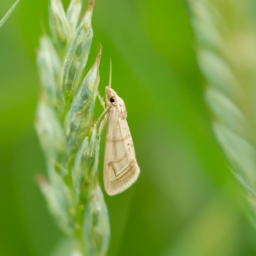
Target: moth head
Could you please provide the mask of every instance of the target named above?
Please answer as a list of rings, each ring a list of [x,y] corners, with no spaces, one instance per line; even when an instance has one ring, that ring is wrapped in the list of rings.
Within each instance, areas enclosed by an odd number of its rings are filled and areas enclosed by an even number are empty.
[[[106,88],[106,96],[108,105],[111,105],[109,106],[113,105],[113,106],[117,105],[117,99],[118,101],[117,97],[118,99],[117,95],[113,89],[111,89],[108,85]]]

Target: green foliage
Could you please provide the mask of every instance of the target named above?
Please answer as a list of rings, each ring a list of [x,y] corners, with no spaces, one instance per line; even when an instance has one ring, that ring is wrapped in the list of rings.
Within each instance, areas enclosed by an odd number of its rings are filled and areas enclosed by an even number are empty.
[[[45,34],[41,38],[37,61],[41,85],[41,94],[37,109],[36,127],[42,148],[45,156],[49,182],[43,177],[39,177],[39,183],[48,205],[49,209],[59,226],[65,233],[77,238],[77,244],[74,249],[73,253],[79,251],[84,255],[102,256],[106,254],[110,237],[110,230],[107,209],[98,180],[98,169],[100,142],[100,137],[98,133],[98,127],[94,125],[93,116],[100,81],[99,68],[101,57],[101,49],[92,68],[88,72],[83,80],[82,75],[89,55],[93,34],[91,22],[94,1],[90,1],[89,6],[80,24],[77,26],[81,10],[81,0],[72,0],[66,13],[60,0],[52,0],[50,4],[50,19],[51,37]]]
[[[108,85],[109,57],[113,59],[113,87],[125,101],[128,112],[128,121],[134,141],[138,161],[142,171],[138,182],[127,191],[115,197],[105,197],[110,215],[111,231],[111,241],[108,256],[154,256],[158,255],[175,256],[252,256],[256,255],[255,240],[255,230],[245,217],[236,201],[243,197],[237,182],[227,168],[227,162],[222,153],[211,128],[209,114],[202,98],[203,83],[196,59],[194,47],[195,43],[188,14],[183,1],[149,0],[132,1],[122,0],[111,1],[96,1],[92,22],[94,35],[86,70],[90,69],[97,54],[98,41],[105,47],[100,69],[100,84],[99,89],[103,95],[104,85]],[[0,255],[9,256],[69,256],[73,254],[81,256],[78,250],[74,251],[77,244],[77,238],[64,237],[45,207],[45,202],[34,180],[34,176],[44,168],[44,159],[33,127],[36,105],[38,98],[38,76],[34,58],[39,47],[38,38],[42,32],[41,20],[46,24],[48,17],[48,0],[27,0],[20,2],[15,11],[0,30],[0,190],[1,209],[0,214]],[[229,7],[230,0],[215,0],[221,15],[219,25],[226,32],[229,39],[221,43],[222,47],[229,48],[229,68],[237,75],[239,74],[232,64],[233,58],[241,60],[235,63],[248,71],[246,61],[256,60],[255,42],[252,35],[247,37],[248,30],[243,26],[244,21],[255,22],[255,0],[232,0],[233,5],[243,4],[248,6],[242,16]],[[0,0],[0,17],[13,4],[16,0]],[[99,181],[103,181],[103,147],[101,146],[99,165]],[[211,62],[221,73],[223,62]],[[234,36],[230,37],[230,32],[239,30],[244,33],[238,37]],[[244,45],[243,49],[234,49],[238,39]],[[102,110],[99,103],[95,110],[95,120]],[[218,80],[209,67],[207,72],[212,75],[212,79]],[[62,0],[66,10],[70,1]],[[232,16],[236,22],[225,22]],[[250,98],[256,94],[251,92],[246,100]],[[249,111],[254,112],[255,107],[251,106]],[[58,70],[58,62],[53,71]],[[85,138],[83,147],[87,148]],[[227,73],[226,80],[231,76]],[[256,87],[252,84],[251,89]]]
[[[256,160],[255,119],[255,115],[252,109],[254,104],[254,98],[249,95],[255,94],[253,82],[256,78],[254,68],[255,63],[250,61],[250,57],[243,54],[247,46],[247,40],[254,40],[253,31],[248,23],[242,22],[239,16],[245,9],[246,4],[238,1],[226,1],[224,7],[220,2],[216,2],[209,0],[191,0],[192,18],[191,16],[193,26],[197,40],[197,45],[196,49],[199,65],[204,76],[207,84],[205,95],[206,100],[212,112],[214,132],[226,155],[230,164],[230,169],[248,193],[247,197],[251,207],[256,214],[256,207],[255,203],[256,197]],[[225,5],[229,11],[229,15],[221,16]],[[234,26],[233,29],[226,29],[226,26],[236,24],[239,20],[239,26]]]

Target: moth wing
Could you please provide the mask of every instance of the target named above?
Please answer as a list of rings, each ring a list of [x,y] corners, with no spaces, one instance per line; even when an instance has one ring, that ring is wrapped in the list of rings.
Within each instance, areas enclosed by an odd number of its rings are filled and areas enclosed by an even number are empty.
[[[109,118],[108,129],[105,147],[104,168],[104,184],[106,192],[110,195],[114,195],[122,192],[132,185],[137,179],[139,175],[140,171],[139,167],[136,161],[135,153],[132,139],[128,125],[126,119],[119,117],[115,115],[111,115],[111,118]]]

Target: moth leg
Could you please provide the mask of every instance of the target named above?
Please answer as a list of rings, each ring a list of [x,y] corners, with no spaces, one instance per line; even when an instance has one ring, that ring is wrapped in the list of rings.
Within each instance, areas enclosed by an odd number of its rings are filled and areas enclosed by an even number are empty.
[[[105,115],[104,119],[103,119],[102,123],[101,121],[102,124],[103,120],[104,122],[107,122],[105,121],[104,120],[105,120],[107,115],[108,118],[108,113],[107,112],[109,111],[109,107],[107,107],[100,116],[95,123],[95,126],[99,126],[98,125],[103,116]],[[103,124],[104,126],[105,123],[103,123]]]
[[[99,129],[99,134],[101,134],[101,133],[104,128],[104,127],[108,120],[109,114],[110,113],[106,113],[106,114],[103,120],[101,121]]]
[[[97,92],[97,97],[98,97],[103,108],[105,111],[106,108],[104,99],[100,96],[99,92]]]

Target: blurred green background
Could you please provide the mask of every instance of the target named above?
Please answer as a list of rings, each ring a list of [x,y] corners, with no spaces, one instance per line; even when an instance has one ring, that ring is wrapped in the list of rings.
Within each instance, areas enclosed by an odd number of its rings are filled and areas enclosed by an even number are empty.
[[[105,196],[109,211],[112,234],[109,255],[114,256],[148,255],[181,256],[236,256],[256,255],[255,232],[254,228],[246,216],[242,199],[244,195],[238,183],[229,171],[227,162],[212,132],[210,116],[203,99],[204,83],[198,67],[194,50],[194,38],[186,2],[181,0],[110,0],[96,0],[93,20],[94,38],[87,71],[93,62],[100,42],[103,46],[100,92],[103,96],[105,86],[108,82],[109,58],[113,59],[113,87],[124,100],[128,111],[128,120],[133,137],[138,161],[141,168],[141,175],[137,183],[123,194],[113,197]],[[34,176],[40,172],[45,172],[44,160],[33,125],[39,85],[35,60],[39,39],[44,25],[47,31],[48,0],[21,0],[17,8],[0,31],[0,203],[0,256],[41,256],[50,255],[65,239],[48,213],[44,200],[35,182]],[[4,15],[15,0],[0,0],[0,18]],[[104,142],[103,138],[101,151],[100,176],[102,180],[102,165]],[[101,109],[99,105],[95,114],[100,115]],[[64,0],[65,7],[70,0]]]

